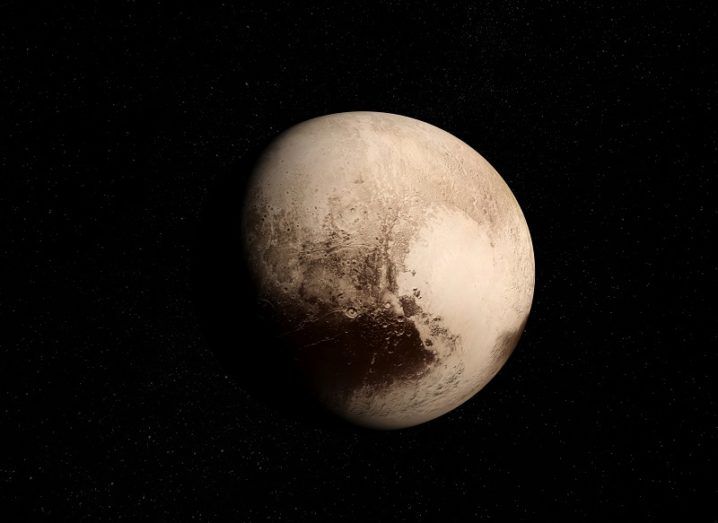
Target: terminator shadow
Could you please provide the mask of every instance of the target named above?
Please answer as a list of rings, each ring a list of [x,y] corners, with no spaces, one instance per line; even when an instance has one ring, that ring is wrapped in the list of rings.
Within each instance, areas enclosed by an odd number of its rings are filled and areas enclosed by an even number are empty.
[[[241,233],[242,208],[246,200],[251,170],[267,144],[263,143],[254,149],[239,162],[218,176],[218,181],[212,189],[202,214],[195,246],[192,278],[194,299],[201,329],[210,347],[224,369],[254,398],[290,418],[320,423],[325,426],[349,428],[349,424],[331,415],[318,404],[303,385],[290,349],[276,334],[277,330],[258,306],[257,289],[250,275],[243,249]]]

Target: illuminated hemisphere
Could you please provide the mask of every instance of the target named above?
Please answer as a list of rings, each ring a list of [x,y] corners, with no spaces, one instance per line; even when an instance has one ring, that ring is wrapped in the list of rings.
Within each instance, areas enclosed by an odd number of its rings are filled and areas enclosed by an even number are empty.
[[[526,221],[510,189],[491,165],[468,145],[437,127],[404,116],[374,112],[347,112],[311,119],[285,131],[265,150],[254,168],[243,211],[243,242],[262,306],[273,314],[278,334],[284,339],[314,395],[330,410],[353,423],[374,428],[401,428],[423,423],[456,408],[485,386],[506,362],[521,336],[531,305],[535,274],[532,244]]]

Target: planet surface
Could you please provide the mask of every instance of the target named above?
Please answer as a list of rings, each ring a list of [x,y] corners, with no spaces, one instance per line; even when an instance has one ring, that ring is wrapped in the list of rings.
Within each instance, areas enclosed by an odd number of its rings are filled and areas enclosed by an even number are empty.
[[[532,244],[527,223],[508,185],[484,158],[461,140],[430,124],[400,115],[375,112],[347,112],[318,117],[299,124],[280,134],[261,155],[252,172],[242,215],[242,235],[247,263],[257,289],[261,308],[268,314],[311,394],[332,412],[353,423],[377,429],[396,429],[416,425],[443,415],[470,399],[496,375],[513,351],[523,331],[533,298],[535,269]]]

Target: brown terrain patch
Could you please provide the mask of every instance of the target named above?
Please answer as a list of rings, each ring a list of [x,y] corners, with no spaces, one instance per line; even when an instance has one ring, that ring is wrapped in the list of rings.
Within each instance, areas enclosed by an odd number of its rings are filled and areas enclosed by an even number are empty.
[[[370,314],[361,314],[353,319],[339,313],[333,313],[320,320],[308,324],[288,335],[292,345],[296,347],[297,363],[307,375],[313,387],[333,400],[345,401],[357,390],[363,387],[382,389],[390,386],[395,382],[419,378],[427,372],[436,358],[435,354],[426,348],[412,320],[396,316],[392,311],[381,311]]]

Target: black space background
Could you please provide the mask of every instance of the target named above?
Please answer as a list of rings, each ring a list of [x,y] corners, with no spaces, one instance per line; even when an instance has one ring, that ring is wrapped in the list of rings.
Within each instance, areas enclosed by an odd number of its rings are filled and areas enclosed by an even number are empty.
[[[716,397],[712,387],[717,342],[711,304],[703,291],[716,283],[715,265],[707,269],[716,216],[714,195],[716,170],[714,10],[706,3],[622,2],[620,8],[578,2],[386,3],[382,6],[323,3],[299,9],[300,1],[273,8],[229,2],[215,8],[184,10],[168,2],[101,2],[65,7],[13,1],[0,4],[0,220],[3,285],[1,404],[2,434],[11,438],[0,455],[1,510],[16,517],[79,520],[416,520],[533,519],[539,515],[564,514],[579,520],[636,514],[649,520],[715,497]],[[230,230],[232,205],[222,221],[218,202],[232,202],[250,157],[281,130],[310,117],[349,110],[377,110],[407,115],[439,126],[473,146],[498,169],[520,202],[532,233],[537,265],[535,300],[523,339],[500,374],[470,402],[440,419],[412,429],[393,432],[363,432],[286,414],[249,395],[218,361],[201,317],[209,311],[197,297],[197,272],[210,271],[215,282],[233,279],[220,259],[213,268],[207,238],[237,242]],[[239,314],[229,323],[226,347],[261,351],[262,339],[249,340]],[[216,304],[232,312],[234,301],[219,290]],[[251,371],[270,385],[275,378],[269,369]]]

